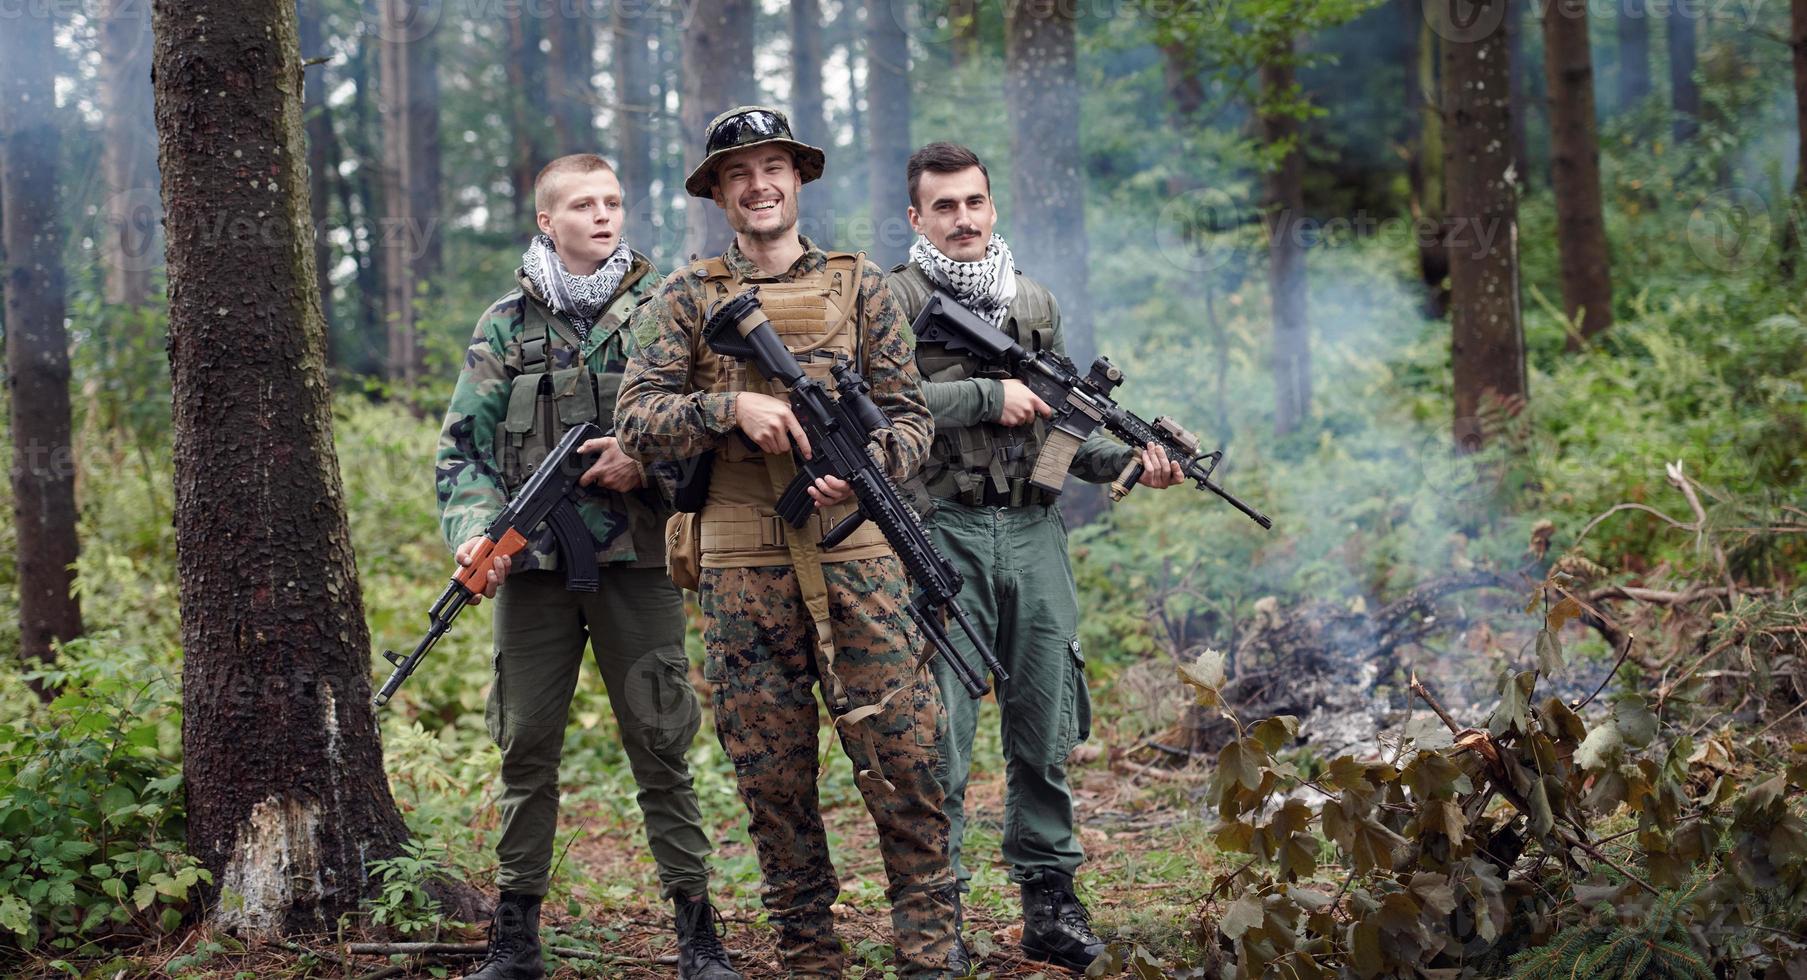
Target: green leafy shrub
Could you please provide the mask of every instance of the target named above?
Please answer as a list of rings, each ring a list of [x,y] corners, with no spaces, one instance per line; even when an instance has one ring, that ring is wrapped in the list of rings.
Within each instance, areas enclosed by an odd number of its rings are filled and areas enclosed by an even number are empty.
[[[61,950],[112,938],[140,938],[173,930],[188,912],[192,890],[212,878],[183,848],[184,820],[181,771],[174,752],[179,724],[172,677],[160,671],[133,676],[98,665],[107,638],[91,637],[66,644],[66,659],[79,665],[44,671],[37,678],[59,694],[47,708],[42,724],[0,723],[0,934],[8,944],[29,950],[43,944]]]

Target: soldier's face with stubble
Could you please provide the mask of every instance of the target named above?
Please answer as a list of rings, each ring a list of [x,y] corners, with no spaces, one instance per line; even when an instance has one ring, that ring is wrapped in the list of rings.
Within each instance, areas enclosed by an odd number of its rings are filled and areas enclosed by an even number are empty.
[[[996,220],[987,177],[977,166],[950,173],[923,172],[918,181],[916,198],[908,212],[912,228],[924,237],[948,258],[963,262],[976,261],[984,257]]]
[[[541,230],[553,240],[554,248],[567,270],[576,275],[590,275],[620,244],[623,219],[622,192],[616,175],[608,170],[589,173],[564,174],[554,178],[546,196],[546,208],[537,212],[537,222]]]
[[[724,211],[728,224],[736,233],[755,240],[775,240],[794,233],[798,215],[797,199],[802,182],[789,151],[778,146],[755,146],[727,155],[717,167],[714,200]]]

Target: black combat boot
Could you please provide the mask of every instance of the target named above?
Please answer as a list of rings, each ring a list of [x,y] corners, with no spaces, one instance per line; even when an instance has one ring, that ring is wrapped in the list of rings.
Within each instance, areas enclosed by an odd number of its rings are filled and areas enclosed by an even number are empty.
[[[1105,950],[1106,944],[1091,928],[1087,911],[1075,895],[1070,876],[1050,871],[1043,873],[1039,881],[1022,885],[1022,902],[1024,914],[1022,949],[1026,958],[1052,963],[1081,973]]]
[[[462,980],[539,980],[546,975],[539,936],[541,897],[502,891],[489,928],[487,955],[476,971],[465,976]]]
[[[971,953],[963,939],[963,913],[961,893],[957,884],[949,889],[954,913],[953,920],[953,941],[948,958],[948,969],[957,977],[966,977],[972,974],[973,968]]]
[[[680,895],[674,901],[676,926],[678,937],[678,972],[680,980],[742,980],[742,975],[731,967],[728,955],[721,943],[717,930],[719,915],[706,897],[695,900]]]

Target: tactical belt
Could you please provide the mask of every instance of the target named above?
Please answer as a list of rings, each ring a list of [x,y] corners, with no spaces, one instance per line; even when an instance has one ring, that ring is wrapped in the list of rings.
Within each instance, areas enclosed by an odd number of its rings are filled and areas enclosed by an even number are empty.
[[[991,480],[986,480],[978,486],[957,492],[952,498],[970,507],[1017,507],[1031,505],[1045,505],[1054,503],[1057,497],[1030,483],[1026,478],[1013,478],[1008,481],[1008,490],[999,491]]]

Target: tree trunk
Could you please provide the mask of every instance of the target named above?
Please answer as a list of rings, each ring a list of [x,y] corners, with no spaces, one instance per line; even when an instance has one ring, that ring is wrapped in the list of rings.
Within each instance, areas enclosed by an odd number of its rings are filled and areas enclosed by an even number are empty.
[[[1565,316],[1579,324],[1579,333],[1569,333],[1568,349],[1577,351],[1584,340],[1608,331],[1613,321],[1610,262],[1603,218],[1594,99],[1594,78],[1589,41],[1586,0],[1555,0],[1546,8],[1543,20],[1546,77],[1551,118],[1551,171],[1556,210],[1561,287]]]
[[[891,0],[866,0],[867,82],[868,111],[875,122],[867,144],[870,215],[873,223],[870,257],[884,269],[904,261],[914,236],[905,212],[909,204],[905,171],[912,146],[910,139],[911,98],[908,39],[901,21],[901,8],[894,9]]]
[[[104,142],[102,155],[107,195],[106,212],[107,226],[101,242],[105,299],[109,303],[139,308],[150,302],[152,270],[161,263],[163,251],[156,157],[156,143],[150,87],[151,4],[120,0],[103,0],[100,17],[101,55],[99,66],[100,103]]]
[[[416,300],[422,287],[436,275],[440,266],[439,203],[441,181],[435,35],[440,13],[439,0],[382,0],[381,32],[384,36],[380,88],[384,142],[384,221],[380,243],[385,252],[384,310],[388,337],[387,376],[407,388],[416,384],[424,372],[424,349],[417,324]]]
[[[1617,16],[1617,36],[1619,52],[1619,110],[1624,111],[1634,108],[1651,94],[1650,58],[1650,27],[1649,16],[1644,0],[1625,0]]]
[[[1295,114],[1273,111],[1274,104],[1294,98],[1293,38],[1279,39],[1272,54],[1260,67],[1261,97],[1264,109],[1259,121],[1263,141],[1268,147],[1291,146],[1274,169],[1266,175],[1263,208],[1269,248],[1268,274],[1273,321],[1271,364],[1276,391],[1275,432],[1281,437],[1294,431],[1309,417],[1311,396],[1310,341],[1307,307],[1305,249],[1300,227],[1303,217],[1303,159],[1300,122]]]
[[[60,145],[54,97],[54,31],[50,8],[27,6],[0,31],[0,243],[4,248],[5,355],[13,456],[11,469],[19,598],[20,652],[27,662],[52,660],[54,644],[82,633],[79,603],[71,589],[78,550],[71,431],[70,371],[65,316],[62,219],[59,212],[57,173]]]
[[[1056,289],[1068,353],[1083,372],[1096,356],[1091,303],[1087,281],[1089,265],[1084,219],[1084,175],[1079,136],[1079,100],[1073,7],[1053,0],[1025,0],[1006,8],[1006,63],[1005,96],[1011,131],[1013,212],[1009,217],[1012,246],[1019,269]]]
[[[1443,125],[1439,85],[1440,39],[1422,11],[1421,0],[1401,0],[1411,29],[1417,32],[1417,41],[1411,109],[1417,116],[1417,138],[1413,145],[1411,167],[1416,176],[1412,206],[1416,222],[1415,233],[1424,298],[1425,315],[1438,320],[1447,314],[1449,303],[1449,259],[1446,224]]]
[[[612,64],[616,93],[613,135],[617,155],[616,166],[626,205],[625,239],[644,251],[650,249],[654,236],[656,205],[652,195],[653,169],[651,132],[655,113],[662,110],[652,91],[648,44],[651,39],[645,25],[645,18],[627,9],[625,4],[612,5]]]
[[[310,231],[313,240],[316,281],[325,328],[326,360],[329,370],[342,368],[335,343],[333,292],[330,278],[332,251],[327,232],[330,224],[331,183],[338,180],[337,172],[329,165],[334,138],[331,118],[325,100],[327,86],[326,66],[323,62],[304,69],[303,99],[312,224]],[[325,56],[321,19],[321,0],[298,0],[298,26],[302,61]]]
[[[790,26],[792,73],[792,106],[791,121],[794,135],[804,143],[826,148],[829,143],[823,93],[823,50],[820,0],[795,0],[790,7]],[[833,212],[831,194],[826,184],[805,191],[800,201],[800,216],[802,232],[823,248],[833,248],[836,238],[830,220]]]
[[[755,100],[752,51],[755,11],[753,0],[721,0],[698,7],[689,28],[683,32],[683,66],[684,88],[681,99],[686,174],[704,158],[706,126],[718,113]],[[721,211],[710,200],[686,198],[687,255],[714,256],[724,251],[733,238]]]
[[[1700,110],[1699,92],[1694,80],[1696,64],[1696,21],[1704,9],[1700,3],[1691,3],[1687,0],[1671,0],[1667,21],[1667,42],[1674,138],[1678,143],[1691,139],[1697,129]]]
[[[587,4],[562,2],[553,5],[547,34],[551,48],[547,62],[547,98],[553,130],[552,157],[597,151],[598,145],[594,116],[597,99],[593,79],[595,68],[595,35]]]
[[[236,897],[214,907],[214,925],[251,931],[328,931],[366,895],[365,861],[395,854],[407,833],[390,795],[369,694],[369,644],[333,445],[304,167],[297,28],[292,0],[190,0],[156,7],[156,102],[168,226],[177,549],[183,648],[183,740],[188,849],[213,871],[213,891]]]
[[[342,182],[343,193],[355,195],[358,217],[353,221],[354,239],[360,243],[360,263],[356,274],[359,299],[359,320],[355,357],[347,356],[361,375],[374,376],[383,374],[387,343],[383,307],[383,285],[387,280],[387,256],[382,244],[381,217],[381,140],[378,127],[377,88],[371,63],[380,57],[380,40],[370,33],[360,38],[348,64],[354,83],[351,124],[347,129],[346,149],[357,164],[351,180]],[[375,18],[380,0],[363,0],[365,16]]]
[[[1527,394],[1524,342],[1520,313],[1516,236],[1516,189],[1507,176],[1511,167],[1508,45],[1503,31],[1488,31],[1473,40],[1451,26],[1463,14],[1486,18],[1486,7],[1508,0],[1484,0],[1477,13],[1461,10],[1467,0],[1439,0],[1434,12],[1443,20],[1442,93],[1451,290],[1454,432],[1462,449],[1477,448],[1493,435],[1479,425],[1484,404],[1514,402]]]
[[[1184,134],[1195,132],[1198,126],[1198,116],[1205,104],[1206,92],[1196,50],[1185,43],[1169,42],[1160,45],[1163,65],[1163,82],[1167,95],[1167,121],[1171,132],[1182,135],[1178,147],[1179,152],[1173,163],[1173,171],[1166,181],[1166,192],[1169,198],[1175,198],[1202,185],[1197,166],[1187,149]]]
[[[508,39],[505,73],[509,88],[511,145],[510,182],[513,194],[513,226],[522,233],[534,227],[536,211],[533,188],[538,171],[549,159],[544,149],[542,135],[547,107],[544,60],[539,49],[540,21],[521,6],[505,7]]]
[[[958,68],[970,63],[979,56],[981,32],[980,21],[980,12],[982,5],[978,0],[949,0],[947,7],[950,33],[949,48],[951,67]]]
[[[1797,114],[1797,135],[1798,143],[1792,212],[1788,217],[1783,249],[1784,271],[1791,276],[1800,265],[1802,251],[1807,248],[1807,201],[1807,0],[1791,0],[1791,40],[1794,86]]]
[[[1528,117],[1533,101],[1528,92],[1528,75],[1523,43],[1526,12],[1532,3],[1527,0],[1511,3],[1505,22],[1509,62],[1511,114],[1510,118],[1512,159],[1518,181],[1522,187],[1529,187],[1532,171],[1529,154]]]

